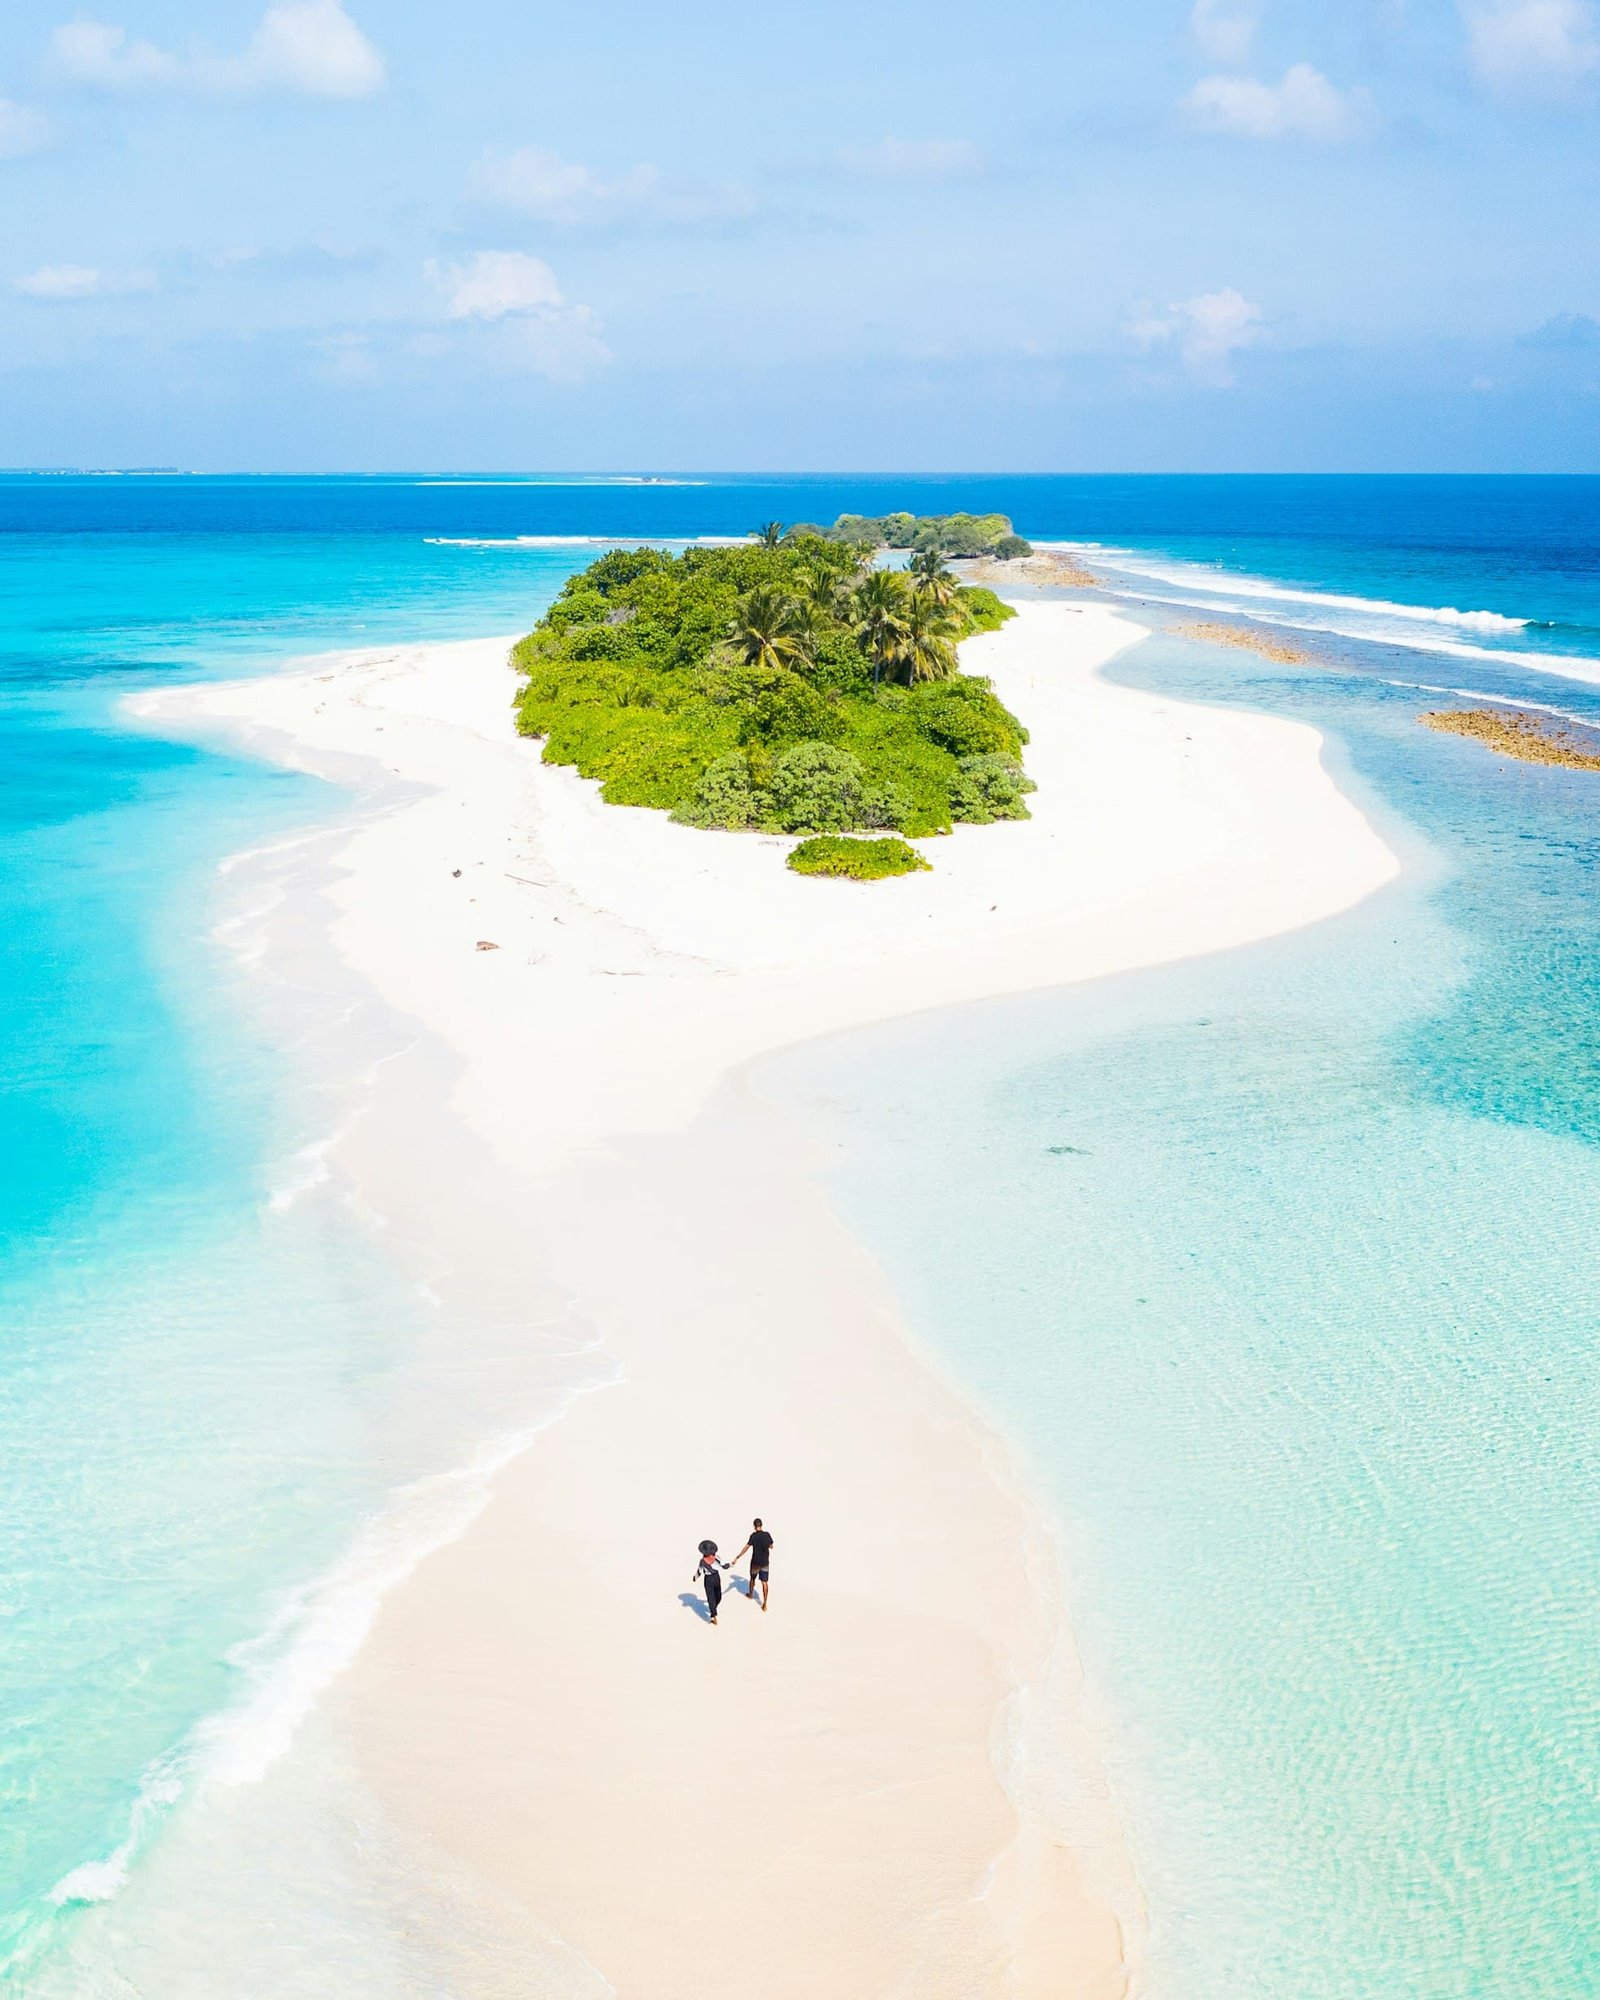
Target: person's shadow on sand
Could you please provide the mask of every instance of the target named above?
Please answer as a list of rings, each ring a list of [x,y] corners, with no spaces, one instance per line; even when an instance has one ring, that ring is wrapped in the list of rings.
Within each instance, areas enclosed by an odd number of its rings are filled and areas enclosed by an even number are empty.
[[[710,1623],[710,1612],[701,1594],[695,1591],[686,1591],[680,1594],[680,1602],[692,1611],[704,1622]]]

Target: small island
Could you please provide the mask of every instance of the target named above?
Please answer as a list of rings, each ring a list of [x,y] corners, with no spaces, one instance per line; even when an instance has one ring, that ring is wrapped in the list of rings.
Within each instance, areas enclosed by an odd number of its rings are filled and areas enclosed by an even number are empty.
[[[570,579],[540,624],[513,651],[523,681],[515,701],[518,728],[543,742],[543,758],[599,781],[608,803],[662,809],[681,824],[706,829],[839,837],[862,833],[915,838],[948,833],[954,824],[1026,819],[1025,730],[983,679],[960,671],[956,646],[973,633],[996,630],[1013,612],[991,590],[959,585],[943,561],[942,524],[897,517],[925,533],[904,570],[875,567],[877,522],[872,537],[769,524],[750,544],[670,552],[650,547],[611,550]],[[871,880],[928,865],[903,839],[882,838],[859,857],[814,847],[790,856],[798,871]]]
[[[990,558],[1007,561],[1033,556],[1033,545],[1015,532],[1011,518],[999,513],[976,515],[966,513],[918,517],[904,511],[881,517],[869,517],[845,513],[838,516],[831,529],[807,523],[788,531],[790,539],[824,539],[865,551],[890,550],[928,552],[959,559]]]

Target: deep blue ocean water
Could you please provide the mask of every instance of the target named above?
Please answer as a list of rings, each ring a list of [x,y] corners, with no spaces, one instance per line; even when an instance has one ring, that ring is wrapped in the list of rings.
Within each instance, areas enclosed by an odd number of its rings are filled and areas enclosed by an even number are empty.
[[[840,1198],[890,1264],[920,1328],[1031,1458],[1065,1525],[1076,1615],[1152,1912],[1150,1991],[1158,1998],[1584,1995],[1600,1990],[1600,1770],[1595,1442],[1600,1170],[1600,780],[1518,765],[1416,727],[1439,687],[1536,702],[1600,723],[1600,479],[1029,479],[590,482],[11,477],[0,483],[0,1434],[8,1472],[0,1576],[0,1957],[24,1992],[95,1899],[117,1894],[181,1797],[194,1730],[238,1697],[257,1637],[383,1498],[377,1418],[418,1310],[360,1235],[271,1200],[315,1119],[216,939],[219,861],[338,812],[332,787],[128,727],[119,698],[170,678],[254,671],[317,649],[524,628],[588,550],[560,537],[737,534],[770,517],[1002,508],[1030,535],[1073,541],[1161,627],[1231,607],[1302,629],[1320,664],[1299,670],[1157,634],[1112,670],[1135,684],[1309,718],[1414,864],[1400,888],[1306,936],[1090,991],[972,1009],[805,1054],[793,1074],[828,1097],[850,1148]]]

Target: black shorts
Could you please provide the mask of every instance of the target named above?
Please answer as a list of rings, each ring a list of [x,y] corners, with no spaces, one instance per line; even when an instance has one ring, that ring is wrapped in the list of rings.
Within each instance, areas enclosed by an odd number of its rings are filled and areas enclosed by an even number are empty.
[[[769,1582],[769,1569],[765,1566],[758,1566],[752,1562],[750,1573],[751,1581],[760,1580],[764,1583]]]

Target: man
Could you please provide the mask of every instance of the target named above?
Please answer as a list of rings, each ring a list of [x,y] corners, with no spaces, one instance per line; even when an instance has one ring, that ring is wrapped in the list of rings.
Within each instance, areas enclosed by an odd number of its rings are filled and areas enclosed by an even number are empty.
[[[751,1557],[747,1593],[753,1599],[759,1580],[761,1609],[767,1610],[769,1586],[770,1553],[773,1543],[773,1536],[764,1529],[761,1517],[756,1517],[748,1541],[733,1560],[735,1566],[747,1551]]]

